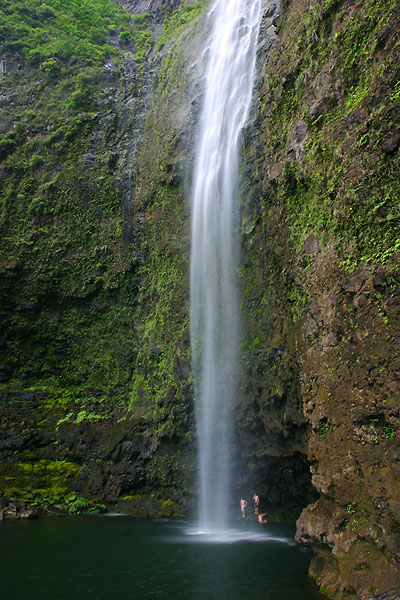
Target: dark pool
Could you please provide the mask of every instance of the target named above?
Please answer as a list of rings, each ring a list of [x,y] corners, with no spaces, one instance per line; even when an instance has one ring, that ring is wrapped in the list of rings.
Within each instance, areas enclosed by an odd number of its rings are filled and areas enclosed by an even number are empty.
[[[189,521],[141,519],[124,516],[99,516],[97,517],[51,518],[32,521],[0,522],[0,581],[2,597],[17,600],[137,600],[155,598],[177,600],[203,599],[214,600],[321,600],[321,596],[307,574],[311,552],[292,541],[294,532],[291,526],[270,524],[265,525],[238,523],[226,534],[210,536],[199,533],[194,523]]]

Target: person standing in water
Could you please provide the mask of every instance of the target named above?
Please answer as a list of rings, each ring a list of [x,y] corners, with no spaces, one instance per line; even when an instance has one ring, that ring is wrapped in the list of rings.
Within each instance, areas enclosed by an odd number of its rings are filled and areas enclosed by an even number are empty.
[[[259,496],[254,492],[253,496],[254,508],[254,514],[257,515],[258,515],[259,507],[260,499],[259,501]]]
[[[244,520],[245,516],[245,508],[247,505],[248,504],[246,500],[242,497],[241,496],[240,503],[241,515]]]

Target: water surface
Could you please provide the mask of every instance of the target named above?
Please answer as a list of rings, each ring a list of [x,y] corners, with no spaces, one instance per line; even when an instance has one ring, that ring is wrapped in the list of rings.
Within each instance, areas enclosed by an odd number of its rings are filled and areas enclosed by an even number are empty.
[[[264,526],[239,522],[229,534],[220,538],[199,533],[196,524],[187,521],[139,519],[124,516],[114,517],[100,517],[50,518],[34,521],[0,522],[0,545],[1,549],[0,574],[2,596],[16,600],[136,600],[156,599],[175,600],[318,600],[322,598],[313,583],[307,576],[310,554],[308,550],[297,545],[293,540],[293,527],[270,524]]]

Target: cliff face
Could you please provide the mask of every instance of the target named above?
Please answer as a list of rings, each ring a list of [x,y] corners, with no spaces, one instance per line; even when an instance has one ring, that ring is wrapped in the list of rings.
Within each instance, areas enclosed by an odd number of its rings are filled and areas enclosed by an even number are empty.
[[[188,214],[184,180],[185,163],[190,155],[190,113],[182,99],[187,87],[188,39],[193,40],[201,4],[180,8],[167,2],[133,4],[134,16],[105,0],[99,0],[85,29],[69,15],[80,36],[83,55],[64,57],[53,46],[54,60],[46,59],[47,46],[39,49],[45,56],[30,60],[29,37],[21,49],[14,40],[11,27],[5,30],[8,70],[2,79],[1,164],[2,207],[1,224],[1,316],[2,320],[1,369],[1,488],[6,497],[43,508],[74,511],[101,502],[132,504],[133,509],[146,512],[185,512],[193,469],[193,432],[189,359],[187,296]],[[54,10],[45,21],[33,6],[29,19],[23,10],[19,19],[46,29],[62,39],[65,16]],[[90,27],[106,14],[95,33]],[[10,5],[8,15],[18,10]],[[91,39],[100,40],[93,49]]]
[[[195,439],[190,369],[188,315],[189,190],[195,126],[201,100],[199,52],[203,5],[153,0],[117,4],[98,0],[103,20],[68,57],[55,47],[30,48],[28,34],[24,46],[3,28],[5,74],[1,80],[0,158],[1,214],[1,366],[0,491],[19,508],[27,505],[51,512],[93,510],[105,503],[141,514],[186,513],[194,488]],[[396,1],[286,0],[281,4],[265,1],[258,56],[256,92],[245,142],[245,161],[239,193],[241,203],[243,327],[241,387],[235,400],[236,492],[255,488],[274,513],[298,518],[297,537],[316,551],[310,572],[328,593],[344,598],[370,598],[400,586],[399,424],[399,92],[398,51],[399,11]],[[54,29],[63,15],[35,11],[28,18]]]
[[[267,29],[262,42],[258,91],[259,108],[248,131],[247,162],[249,185],[243,213],[244,257],[243,273],[245,309],[249,319],[249,399],[246,407],[254,406],[258,424],[256,438],[269,441],[253,445],[254,464],[261,446],[266,454],[306,446],[314,487],[321,497],[304,510],[297,524],[297,540],[314,545],[315,556],[310,571],[330,595],[367,598],[392,590],[400,583],[399,546],[399,211],[399,125],[398,42],[399,14],[397,3],[385,3],[332,1],[319,3],[295,1],[283,3],[280,18],[263,24]],[[276,433],[280,431],[286,438],[276,445]],[[280,486],[275,472],[269,486]],[[266,57],[263,43],[269,45],[274,44]],[[264,483],[272,476],[265,473]]]

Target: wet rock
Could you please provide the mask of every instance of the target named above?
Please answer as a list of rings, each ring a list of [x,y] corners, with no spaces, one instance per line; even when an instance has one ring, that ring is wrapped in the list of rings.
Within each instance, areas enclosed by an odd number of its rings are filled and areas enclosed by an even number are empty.
[[[312,233],[305,241],[303,245],[303,252],[307,254],[314,254],[320,250],[320,248],[318,240]]]
[[[0,77],[4,76],[13,71],[17,69],[17,65],[14,63],[8,60],[2,59],[0,59]]]
[[[257,52],[258,56],[262,55],[266,55],[269,50],[278,42],[278,37],[276,34],[276,27],[272,22],[263,33],[262,39],[257,48]]]
[[[267,18],[269,18],[274,16],[278,9],[276,2],[270,2],[270,3],[267,7],[265,12],[264,15]]]
[[[369,600],[400,600],[400,588],[396,588],[398,589],[393,589],[383,595],[371,597]]]
[[[324,334],[321,337],[321,344],[322,350],[326,351],[330,348],[335,346],[337,342],[337,338],[336,337],[333,333],[329,332]]]
[[[347,175],[346,175],[348,179],[355,181],[359,180],[363,175],[364,174],[364,170],[361,166],[357,165],[348,170]]]
[[[289,158],[294,158],[297,160],[299,160],[303,154],[305,149],[305,144],[309,136],[309,131],[306,123],[302,121],[298,121],[296,124],[294,129],[290,135],[289,140],[287,156]]]
[[[317,323],[312,314],[308,311],[306,314],[305,324],[305,328],[304,332],[306,337],[312,337],[316,335],[319,329],[318,323]]]
[[[283,170],[283,166],[281,162],[276,162],[269,166],[268,175],[269,180],[272,181],[277,178],[281,175]]]
[[[23,445],[24,439],[17,433],[13,431],[8,431],[0,430],[0,450],[15,450]]]
[[[378,290],[381,288],[384,288],[387,284],[387,283],[386,279],[382,273],[378,273],[373,276],[372,281],[373,287]]]
[[[312,123],[321,117],[328,113],[329,107],[328,98],[324,97],[319,100],[315,101],[310,107],[309,111],[309,115]]]
[[[350,277],[340,282],[340,287],[345,291],[352,294],[358,293],[366,280],[365,274],[361,273]]]
[[[35,400],[35,392],[31,391],[33,392],[22,392],[17,394],[18,401],[19,400],[23,402],[33,402],[31,401]]]
[[[361,111],[358,107],[354,112],[349,115],[346,120],[346,126],[350,126],[361,123],[363,119],[361,112]]]
[[[33,519],[38,517],[38,513],[32,509],[23,509],[18,512],[16,516],[19,519]]]
[[[182,378],[188,378],[190,375],[190,364],[186,361],[182,360],[179,356],[176,360],[177,366],[177,371],[178,375]]]
[[[17,514],[17,509],[16,505],[12,502],[10,502],[8,506],[5,508],[4,512],[4,516],[10,518],[16,518]]]
[[[165,500],[159,498],[156,494],[152,493],[151,495],[145,494],[127,496],[123,498],[114,506],[114,510],[128,514],[143,517],[165,517],[178,516],[183,514],[187,511],[181,501],[179,504],[175,499],[169,498]]]
[[[396,151],[400,144],[400,130],[392,135],[386,140],[385,141],[382,146],[382,149],[385,153],[390,154]]]
[[[4,134],[11,130],[12,126],[12,125],[10,122],[3,119],[0,119],[0,133]]]

